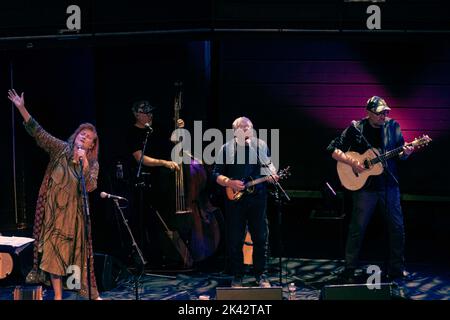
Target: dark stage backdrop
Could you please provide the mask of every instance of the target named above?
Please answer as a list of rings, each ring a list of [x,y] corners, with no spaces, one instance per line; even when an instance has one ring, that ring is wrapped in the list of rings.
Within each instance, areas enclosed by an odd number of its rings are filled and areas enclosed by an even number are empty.
[[[172,145],[169,139],[175,125],[173,120],[174,116],[175,82],[179,81],[183,82],[183,100],[180,115],[186,122],[186,128],[192,130],[194,120],[208,121],[207,103],[209,99],[209,41],[182,41],[180,42],[165,42],[153,44],[117,47],[107,46],[95,49],[96,102],[99,112],[99,131],[102,135],[101,161],[102,171],[98,190],[121,195],[131,198],[130,160],[134,161],[130,156],[126,133],[134,123],[134,117],[131,111],[132,102],[143,99],[147,100],[155,107],[152,133],[149,139],[147,147],[155,158],[169,160]],[[120,256],[129,251],[127,246],[128,236],[111,201],[97,199],[99,222],[108,225],[99,236],[103,237],[98,246],[99,250],[115,253]],[[174,175],[166,168],[157,168],[152,170],[152,190],[155,195],[151,201],[153,206],[158,209],[163,219],[172,230],[177,222],[174,213]],[[138,210],[130,206],[123,211],[132,223],[137,220]],[[125,182],[116,179],[116,166],[119,161],[124,166]],[[164,231],[161,225],[158,230]],[[151,215],[150,211],[144,215]]]
[[[156,108],[152,135],[148,146],[157,158],[169,159],[172,146],[169,138],[174,126],[174,115],[175,81],[183,82],[183,101],[180,115],[186,122],[186,128],[192,130],[193,120],[202,120],[208,126],[208,113],[210,70],[210,43],[206,41],[182,41],[174,42],[164,41],[145,45],[113,45],[93,47],[51,48],[1,52],[1,68],[2,74],[0,86],[5,94],[11,86],[9,76],[12,65],[14,86],[19,93],[24,91],[28,110],[47,131],[66,141],[81,122],[90,122],[97,126],[100,144],[98,189],[90,194],[94,241],[96,251],[118,254],[124,251],[123,245],[128,241],[123,225],[110,201],[100,199],[99,195],[101,191],[129,196],[129,186],[115,180],[116,166],[119,160],[124,167],[125,173],[129,175],[128,148],[126,134],[128,129],[135,122],[131,110],[132,103],[139,99],[148,99]],[[30,236],[38,191],[48,162],[48,157],[25,132],[20,115],[15,111],[15,137],[17,177],[17,207],[14,200],[14,183],[13,174],[11,108],[9,101],[5,98],[1,112],[4,123],[2,127],[1,144],[5,151],[5,173],[2,177],[2,192],[0,229],[7,234],[13,233],[17,235],[15,211],[18,210],[19,222],[25,222],[28,226],[22,233]],[[174,176],[162,169],[161,177],[152,188],[160,190],[159,208],[170,227],[174,223],[168,215],[167,194]],[[128,218],[134,215],[130,207],[124,211]]]
[[[37,146],[24,130],[20,114],[11,105],[7,97],[7,89],[11,88],[12,84],[19,93],[25,92],[26,103],[30,113],[45,129],[58,138],[65,140],[69,137],[81,122],[89,122],[96,123],[94,101],[93,66],[89,49],[73,49],[69,50],[59,49],[57,50],[42,50],[16,51],[5,53],[2,66],[6,65],[1,80],[4,97],[2,103],[2,130],[6,130],[2,136],[2,148],[6,148],[4,155],[8,180],[5,194],[13,193],[13,181],[9,178],[12,174],[13,152],[11,123],[12,119],[11,112],[14,112],[16,184],[17,196],[17,207],[13,196],[9,197],[7,201],[2,201],[2,209],[8,212],[2,223],[4,229],[9,225],[16,222],[12,215],[17,209],[18,221],[29,225],[33,221],[35,204],[39,187],[42,180],[48,159],[47,154]],[[6,185],[2,183],[2,188]]]
[[[399,121],[406,140],[410,141],[422,134],[428,134],[434,140],[430,147],[416,154],[402,165],[401,178],[402,190],[409,193],[449,195],[448,183],[450,179],[450,173],[434,164],[438,157],[449,154],[448,148],[450,128],[450,42],[443,37],[395,36],[372,37],[366,35],[330,37],[320,36],[283,39],[277,38],[253,39],[227,39],[223,41],[220,53],[222,77],[219,106],[222,127],[229,127],[236,114],[244,114],[253,119],[256,128],[280,128],[280,160],[282,165],[291,165],[294,175],[285,183],[291,189],[316,190],[320,189],[324,181],[332,181],[337,188],[335,162],[325,150],[329,142],[355,119],[359,120],[366,115],[365,106],[367,99],[375,94],[383,97],[392,108],[390,116]]]
[[[416,153],[400,166],[400,185],[405,197],[403,203],[407,240],[407,258],[411,261],[448,261],[448,257],[442,254],[449,239],[441,226],[449,226],[448,210],[450,173],[437,163],[449,156],[450,115],[450,43],[445,37],[394,35],[373,36],[359,35],[281,37],[225,37],[219,50],[221,78],[218,100],[221,128],[228,128],[236,115],[245,115],[252,119],[256,128],[280,128],[280,167],[291,166],[293,175],[282,185],[291,190],[321,191],[316,196],[306,192],[293,192],[297,197],[283,209],[282,240],[285,250],[284,255],[319,258],[324,256],[342,258],[347,224],[351,210],[351,201],[347,192],[340,186],[335,169],[336,163],[326,149],[329,142],[353,121],[366,116],[365,105],[368,98],[374,95],[382,96],[392,108],[390,116],[400,123],[406,140],[410,141],[422,134],[428,134],[433,140],[430,146]],[[380,217],[376,216],[369,230],[364,259],[383,259],[386,251],[386,237]],[[278,254],[278,234],[276,209],[273,205],[268,212],[272,221],[271,232],[273,253]],[[342,196],[333,199],[325,187],[326,181],[337,191],[343,191]],[[345,220],[314,219],[314,216],[338,216],[345,213]]]
[[[0,119],[2,119],[2,123],[0,127],[0,144],[2,151],[2,158],[1,162],[2,172],[0,180],[0,220],[3,225],[15,225],[16,221],[15,198],[13,148],[12,115],[12,107],[4,99],[0,109]],[[0,52],[0,74],[2,75],[0,78],[0,90],[6,93],[9,86],[10,76],[10,64],[8,59],[4,52]]]
[[[448,196],[449,172],[435,162],[446,158],[450,126],[450,43],[445,37],[412,35],[321,35],[312,36],[232,36],[215,37],[211,42],[187,39],[158,39],[144,43],[137,40],[128,45],[105,41],[100,45],[75,45],[65,49],[53,47],[0,52],[0,89],[8,90],[10,61],[14,68],[14,87],[19,91],[25,91],[29,110],[43,126],[57,137],[67,139],[80,122],[90,121],[97,126],[100,139],[100,173],[98,190],[90,194],[95,250],[119,255],[122,247],[117,218],[111,202],[99,200],[99,192],[121,193],[125,189],[114,180],[116,161],[125,161],[126,147],[125,131],[133,122],[131,103],[136,99],[146,98],[156,106],[153,141],[157,156],[167,157],[171,147],[168,138],[173,126],[174,81],[183,81],[185,97],[181,115],[191,129],[193,120],[205,120],[204,129],[216,125],[222,130],[229,128],[236,117],[245,115],[252,119],[256,128],[280,128],[280,166],[292,166],[292,177],[283,184],[289,190],[321,191],[326,180],[340,192],[335,170],[335,163],[325,150],[330,140],[353,120],[364,116],[364,104],[369,96],[382,95],[393,109],[391,116],[400,122],[407,140],[426,132],[434,139],[430,147],[412,156],[410,160],[402,165],[401,178],[402,190],[407,194]],[[48,159],[25,132],[16,114],[16,128],[18,211],[22,210],[26,221],[31,225],[38,191]],[[312,210],[324,205],[324,198],[295,198],[286,208],[283,228],[287,253],[292,256],[311,256],[323,252],[323,256],[336,256],[337,252],[311,251],[315,246],[312,233],[325,231],[308,218]],[[1,104],[2,127],[1,145],[5,152],[4,171],[2,178],[1,225],[13,223],[15,209],[12,187],[12,147],[11,108],[6,97]],[[420,229],[431,213],[438,226],[448,226],[442,202],[438,199],[417,205],[413,202],[405,203],[407,219],[412,223],[411,239],[440,235],[433,244],[439,251],[447,239],[441,229]],[[292,236],[300,233],[306,238],[301,247]],[[328,235],[332,243],[337,243],[333,235],[338,229],[332,226]],[[164,190],[169,187],[161,183],[154,187]],[[428,252],[423,248],[417,255],[424,257]],[[273,219],[274,210],[272,206],[269,213]]]

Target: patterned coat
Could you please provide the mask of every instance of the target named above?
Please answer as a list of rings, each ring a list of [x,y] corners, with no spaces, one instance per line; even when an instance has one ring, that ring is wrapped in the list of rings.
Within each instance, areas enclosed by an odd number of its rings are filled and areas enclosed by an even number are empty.
[[[81,278],[81,287],[79,292],[81,296],[88,296],[87,267],[87,253],[91,256],[91,296],[94,300],[98,295],[94,271],[93,255],[90,225],[88,231],[88,244],[85,240],[85,224],[82,194],[80,184],[80,166],[73,158],[73,144],[57,139],[44,130],[34,119],[30,118],[25,127],[28,133],[36,140],[37,144],[49,154],[50,160],[39,192],[36,209],[33,233],[34,242],[34,260],[33,269],[27,277],[27,282],[39,282],[43,280],[42,271],[61,276],[65,276],[73,271],[69,266],[79,267]],[[91,161],[88,168],[83,171],[87,193],[96,189],[99,166],[97,161]]]

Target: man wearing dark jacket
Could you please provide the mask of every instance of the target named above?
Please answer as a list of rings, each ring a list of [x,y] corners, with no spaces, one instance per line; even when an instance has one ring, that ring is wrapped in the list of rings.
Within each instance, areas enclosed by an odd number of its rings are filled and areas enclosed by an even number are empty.
[[[360,189],[353,192],[353,210],[347,240],[345,254],[345,265],[344,276],[350,278],[354,277],[354,272],[358,265],[358,258],[366,228],[377,206],[379,206],[388,225],[390,251],[388,275],[390,279],[396,279],[406,277],[404,266],[404,233],[403,216],[400,203],[400,194],[398,180],[397,161],[406,159],[415,149],[409,146],[404,146],[398,157],[383,162],[383,174],[370,176],[365,185]],[[381,154],[399,147],[403,146],[405,142],[398,122],[387,117],[390,110],[384,99],[374,95],[366,103],[367,117],[354,123],[343,131],[341,135],[333,140],[328,147],[334,159],[345,163],[352,167],[355,176],[367,169],[364,164],[346,154],[347,151],[355,151],[361,154],[370,149],[375,149]]]
[[[228,252],[230,260],[230,270],[233,275],[232,287],[242,287],[244,272],[243,254],[242,249],[245,237],[246,225],[250,233],[253,244],[253,263],[255,278],[258,285],[266,288],[271,286],[266,274],[266,262],[268,247],[268,224],[266,212],[267,192],[265,184],[255,184],[255,189],[251,194],[245,195],[238,201],[225,200],[225,210],[227,218]],[[219,185],[230,188],[235,192],[245,190],[243,179],[249,176],[256,178],[263,176],[270,176],[275,180],[279,179],[276,169],[269,156],[270,152],[265,142],[253,135],[253,125],[249,118],[239,117],[232,124],[235,133],[235,137],[223,145],[218,154],[213,172],[213,176]],[[252,163],[252,158],[259,160]]]

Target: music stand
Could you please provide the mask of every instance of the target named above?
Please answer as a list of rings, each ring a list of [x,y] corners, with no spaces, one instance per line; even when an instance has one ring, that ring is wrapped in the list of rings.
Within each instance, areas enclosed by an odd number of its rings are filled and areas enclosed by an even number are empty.
[[[14,269],[14,261],[17,261],[17,258],[22,251],[27,248],[30,244],[34,242],[34,239],[30,238],[23,237],[19,237],[11,236],[13,237],[0,236],[0,253],[4,253],[7,254],[0,259],[1,264],[0,267],[1,274],[0,279],[7,278],[11,274]]]

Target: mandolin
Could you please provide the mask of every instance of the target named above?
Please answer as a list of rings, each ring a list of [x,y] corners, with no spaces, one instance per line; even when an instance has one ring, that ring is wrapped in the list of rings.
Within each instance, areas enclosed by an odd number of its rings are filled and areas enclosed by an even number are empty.
[[[272,176],[268,175],[270,176],[265,176],[260,178],[254,179],[251,176],[241,180],[244,184],[244,190],[235,190],[230,187],[225,187],[226,195],[229,200],[233,201],[237,201],[241,199],[244,195],[252,193],[254,190],[254,186],[260,183],[272,180]],[[280,179],[283,179],[290,175],[290,168],[288,167],[279,171],[278,175]]]

